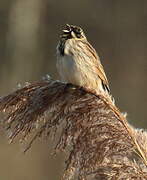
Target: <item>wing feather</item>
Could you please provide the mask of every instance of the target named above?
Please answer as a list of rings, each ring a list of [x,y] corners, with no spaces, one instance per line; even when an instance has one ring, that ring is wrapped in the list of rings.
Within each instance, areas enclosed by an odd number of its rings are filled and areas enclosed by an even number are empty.
[[[85,51],[90,53],[89,55],[89,57],[91,53],[91,55],[93,58],[92,57],[92,62],[91,62],[94,69],[94,70],[102,81],[104,88],[105,88],[109,91],[110,91],[109,87],[109,83],[107,79],[106,75],[104,71],[104,69],[102,65],[99,57],[96,51],[90,44],[90,43],[87,42],[89,41],[83,41],[86,45],[85,47],[89,48]]]

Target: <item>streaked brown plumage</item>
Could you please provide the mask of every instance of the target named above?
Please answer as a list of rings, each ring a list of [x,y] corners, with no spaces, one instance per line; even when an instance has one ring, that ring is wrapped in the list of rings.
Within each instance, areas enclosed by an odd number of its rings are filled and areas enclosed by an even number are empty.
[[[87,40],[86,36],[84,34],[83,30],[79,27],[71,25],[66,25],[65,29],[64,29],[57,47],[57,67],[61,80],[83,87],[87,89],[98,93],[103,91],[108,92],[109,92],[109,84],[102,65],[98,56],[95,50],[90,44]]]

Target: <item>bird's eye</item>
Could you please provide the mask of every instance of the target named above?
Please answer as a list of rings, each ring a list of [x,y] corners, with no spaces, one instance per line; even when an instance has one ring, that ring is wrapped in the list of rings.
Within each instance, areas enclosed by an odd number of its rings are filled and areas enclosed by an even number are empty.
[[[82,38],[81,33],[76,33],[77,38],[81,38],[81,36]]]
[[[73,30],[75,31],[74,32],[77,38],[81,38],[82,34],[81,36],[82,32],[81,29],[77,28]]]
[[[75,32],[78,34],[81,34],[82,30],[78,28],[76,30],[75,28]]]

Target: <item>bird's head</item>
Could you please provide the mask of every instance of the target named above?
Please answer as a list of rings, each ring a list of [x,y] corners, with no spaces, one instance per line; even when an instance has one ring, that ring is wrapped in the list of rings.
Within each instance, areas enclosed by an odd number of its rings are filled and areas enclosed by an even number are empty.
[[[66,39],[64,40],[73,39],[71,38],[76,39],[86,39],[85,35],[83,31],[80,27],[72,25],[66,24],[65,28],[62,30],[61,39]]]

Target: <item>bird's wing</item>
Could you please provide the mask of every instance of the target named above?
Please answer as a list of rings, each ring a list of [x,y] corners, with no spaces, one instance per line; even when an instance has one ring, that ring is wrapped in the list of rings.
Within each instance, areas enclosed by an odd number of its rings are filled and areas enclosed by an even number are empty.
[[[99,77],[102,81],[103,85],[106,86],[107,90],[109,90],[109,85],[106,75],[104,71],[104,69],[101,63],[99,56],[98,56],[96,51],[88,42],[84,42],[88,45],[86,47],[88,48],[87,52],[88,52],[92,55],[93,59],[92,57],[92,62],[91,62],[95,72],[97,73]]]

